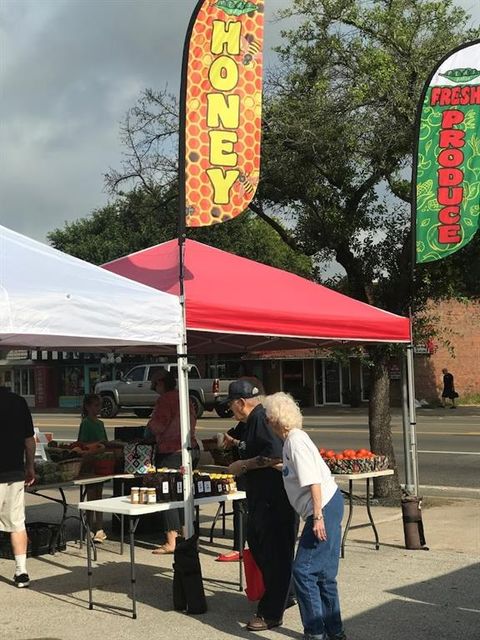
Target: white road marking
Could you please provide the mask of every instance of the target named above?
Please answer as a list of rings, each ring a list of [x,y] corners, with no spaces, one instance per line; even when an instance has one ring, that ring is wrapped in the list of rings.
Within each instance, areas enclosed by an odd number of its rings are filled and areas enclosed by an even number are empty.
[[[480,452],[473,452],[455,451],[451,451],[429,450],[418,450],[418,453],[427,454],[436,454],[457,455],[473,455],[480,456]]]

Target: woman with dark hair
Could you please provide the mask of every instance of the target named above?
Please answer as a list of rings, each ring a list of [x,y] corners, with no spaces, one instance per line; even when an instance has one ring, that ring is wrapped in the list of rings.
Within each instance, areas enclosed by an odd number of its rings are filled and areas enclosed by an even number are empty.
[[[102,442],[106,442],[108,439],[103,421],[97,419],[101,409],[101,398],[96,394],[88,394],[84,397],[82,409],[82,419],[77,440],[84,443]],[[94,542],[101,544],[107,537],[103,529],[103,514],[100,512],[89,512],[90,526],[96,532],[93,538]],[[97,483],[87,486],[87,501],[97,500],[102,498],[103,483]]]
[[[180,421],[180,406],[179,393],[176,387],[176,380],[172,373],[160,368],[154,375],[151,382],[151,388],[159,394],[151,417],[147,426],[154,436],[156,443],[156,455],[155,464],[157,468],[162,467],[178,469],[182,466],[182,453]],[[178,532],[181,528],[181,510],[177,509],[167,511],[162,513],[163,527],[166,537],[166,543],[153,550],[153,554],[172,554],[175,548]],[[195,435],[196,415],[194,406],[190,402],[190,420],[192,459],[193,469],[198,465],[200,454]]]

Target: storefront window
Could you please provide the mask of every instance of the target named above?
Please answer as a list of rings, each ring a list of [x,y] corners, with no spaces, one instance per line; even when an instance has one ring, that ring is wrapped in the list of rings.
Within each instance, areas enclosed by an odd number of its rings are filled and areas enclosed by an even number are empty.
[[[343,390],[342,377],[342,367],[338,361],[322,359],[315,362],[315,399],[316,405],[333,404],[340,404],[343,402],[342,395]]]
[[[362,401],[368,401],[370,396],[370,379],[371,369],[367,364],[362,364],[361,376],[362,390],[361,388],[362,394]]]
[[[35,390],[34,373],[33,369],[25,367],[27,368],[15,369],[13,377],[14,381],[13,390],[18,394],[22,396],[27,396],[35,394]]]
[[[83,366],[81,367],[66,367],[61,371],[60,390],[60,395],[65,396],[79,396],[84,394],[84,389]]]
[[[304,376],[303,361],[301,360],[282,361],[282,388],[286,393],[290,393],[293,397],[297,397],[302,392],[304,385]]]

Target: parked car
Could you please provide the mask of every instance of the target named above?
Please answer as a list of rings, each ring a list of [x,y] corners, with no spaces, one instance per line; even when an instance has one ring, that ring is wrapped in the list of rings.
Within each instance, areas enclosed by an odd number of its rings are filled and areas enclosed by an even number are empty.
[[[102,405],[101,416],[107,418],[115,417],[120,410],[132,410],[138,417],[145,418],[149,417],[158,396],[156,392],[151,389],[152,376],[158,368],[162,368],[173,373],[177,378],[177,363],[163,363],[161,364],[146,364],[133,367],[121,380],[96,383],[95,392],[102,397]],[[224,409],[219,406],[219,401],[227,395],[230,380],[222,380],[218,378],[201,378],[198,368],[194,365],[189,365],[189,394],[196,411],[197,417],[201,416],[205,410],[216,410],[219,416],[223,417],[227,414]]]

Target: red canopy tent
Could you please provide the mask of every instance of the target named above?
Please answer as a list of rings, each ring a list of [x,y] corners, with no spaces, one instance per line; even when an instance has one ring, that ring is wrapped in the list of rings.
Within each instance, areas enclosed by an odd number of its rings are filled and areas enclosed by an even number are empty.
[[[403,383],[405,461],[407,466],[407,490],[418,493],[418,464],[416,452],[415,417],[413,370],[413,352],[409,319],[391,313],[350,298],[327,288],[290,273],[243,258],[188,239],[184,244],[184,282],[188,351],[192,353],[223,353],[268,351],[306,347],[321,347],[342,343],[403,343],[407,344],[408,388]],[[168,293],[179,294],[179,247],[176,239],[102,265],[108,270]]]
[[[379,342],[408,343],[410,339],[410,324],[408,319],[358,301],[288,272],[258,263],[188,239],[184,251],[186,311],[189,351],[196,353],[245,351],[327,345],[340,342]],[[179,258],[178,241],[172,240],[102,265],[108,270],[168,293],[179,294]]]

